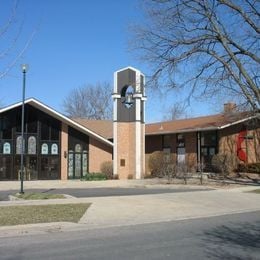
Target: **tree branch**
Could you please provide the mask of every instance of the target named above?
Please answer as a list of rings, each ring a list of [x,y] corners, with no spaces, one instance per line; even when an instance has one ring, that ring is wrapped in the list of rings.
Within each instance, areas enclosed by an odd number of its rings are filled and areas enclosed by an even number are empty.
[[[246,23],[248,23],[259,35],[260,31],[260,28],[258,27],[257,26],[247,15],[240,7],[236,5],[232,2],[228,0],[218,0],[219,3],[220,1],[220,3],[225,5],[229,7],[233,10],[235,11],[243,17]]]

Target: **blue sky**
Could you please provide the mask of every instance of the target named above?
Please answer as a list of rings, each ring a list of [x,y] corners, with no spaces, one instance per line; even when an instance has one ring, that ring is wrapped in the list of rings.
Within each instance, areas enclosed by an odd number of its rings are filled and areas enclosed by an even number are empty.
[[[29,70],[27,74],[26,97],[34,97],[62,113],[62,102],[72,89],[89,83],[93,84],[106,81],[113,83],[113,72],[127,66],[133,66],[145,73],[149,73],[149,67],[138,60],[128,47],[129,33],[129,25],[138,21],[143,21],[138,6],[138,0],[61,0],[20,0],[16,17],[17,22],[13,27],[14,32],[10,31],[10,35],[15,35],[15,30],[19,30],[19,24],[23,22],[22,30],[13,55],[21,50],[35,29],[36,33],[28,49],[18,62],[4,78],[0,79],[1,105],[8,105],[21,100],[22,82],[21,63],[29,63]],[[146,109],[146,118],[148,122],[161,121],[170,104],[182,99],[185,93],[170,93],[163,95],[149,91],[147,91],[148,99]],[[195,116],[217,112],[214,104],[193,102],[188,110],[188,114]],[[0,27],[6,19],[14,0],[2,0],[0,4]],[[0,61],[0,71],[12,58],[12,54],[5,59]],[[2,38],[0,47],[5,48]]]

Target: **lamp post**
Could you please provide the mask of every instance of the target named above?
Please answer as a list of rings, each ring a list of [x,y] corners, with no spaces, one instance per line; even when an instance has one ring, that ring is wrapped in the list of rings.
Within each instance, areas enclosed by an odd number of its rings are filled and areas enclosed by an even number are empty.
[[[25,145],[24,140],[24,109],[25,93],[26,77],[26,73],[28,69],[28,65],[26,64],[22,64],[21,67],[23,75],[23,80],[22,97],[22,112],[21,129],[21,160],[20,177],[21,185],[20,190],[20,194],[23,194],[24,192],[23,186],[24,174],[24,149]]]

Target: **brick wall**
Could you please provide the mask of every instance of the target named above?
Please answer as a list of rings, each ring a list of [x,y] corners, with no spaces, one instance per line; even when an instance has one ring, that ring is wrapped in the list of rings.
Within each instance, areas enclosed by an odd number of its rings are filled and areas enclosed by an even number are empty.
[[[260,162],[260,129],[256,129],[258,130],[252,130],[248,131],[247,135],[253,137],[253,139],[251,139],[247,140],[248,158],[248,163]]]
[[[237,141],[240,130],[241,132],[244,128],[245,130],[245,125],[241,124],[239,124],[220,130],[218,134],[219,142],[219,153],[231,153],[235,155],[237,155]],[[251,126],[250,125],[246,127],[248,128],[247,135],[248,136],[252,137],[252,139],[248,139],[243,141],[242,145],[243,151],[247,152],[247,155],[248,163],[260,162],[260,129],[259,127],[256,129],[252,129],[255,127]]]
[[[218,138],[219,142],[218,149],[219,153],[231,153],[236,154],[236,146],[237,148],[236,142],[238,135],[238,134],[242,129],[241,125],[234,125],[236,126],[226,128],[219,131],[218,132]]]
[[[154,152],[155,151],[161,151],[162,149],[162,135],[152,135],[150,136],[146,136],[145,139],[145,152],[146,154],[150,154]]]
[[[118,139],[117,148],[117,156],[118,154],[117,166],[119,178],[122,179],[134,178],[135,176],[135,168],[136,170],[135,163],[135,123],[126,123],[120,122],[122,123],[117,123],[117,141]]]
[[[197,134],[198,133],[195,132],[191,133],[186,133],[184,134],[185,142],[185,153],[186,151],[185,157],[187,165],[194,170],[195,170],[197,163]],[[152,136],[146,136],[145,142],[146,142],[145,162],[146,164],[145,169],[146,167],[146,175],[150,175],[149,162],[149,158],[152,153],[156,151],[163,151],[163,148],[167,148],[163,146],[163,136],[161,135],[154,135]],[[173,156],[173,160],[177,163],[177,135],[175,134],[171,134],[170,137],[170,146],[166,146],[171,149],[171,155]]]
[[[113,148],[91,137],[89,139],[89,172],[100,172],[100,167],[103,162],[108,161],[112,161],[112,152]]]

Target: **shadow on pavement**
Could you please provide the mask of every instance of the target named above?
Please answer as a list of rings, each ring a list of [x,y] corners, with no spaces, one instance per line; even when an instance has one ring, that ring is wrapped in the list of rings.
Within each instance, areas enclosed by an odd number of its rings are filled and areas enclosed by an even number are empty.
[[[260,253],[260,221],[254,222],[256,223],[245,222],[239,225],[232,225],[232,222],[229,226],[223,225],[203,233],[203,240],[207,246],[205,248],[208,259],[225,259],[234,260],[255,259],[259,259]]]

